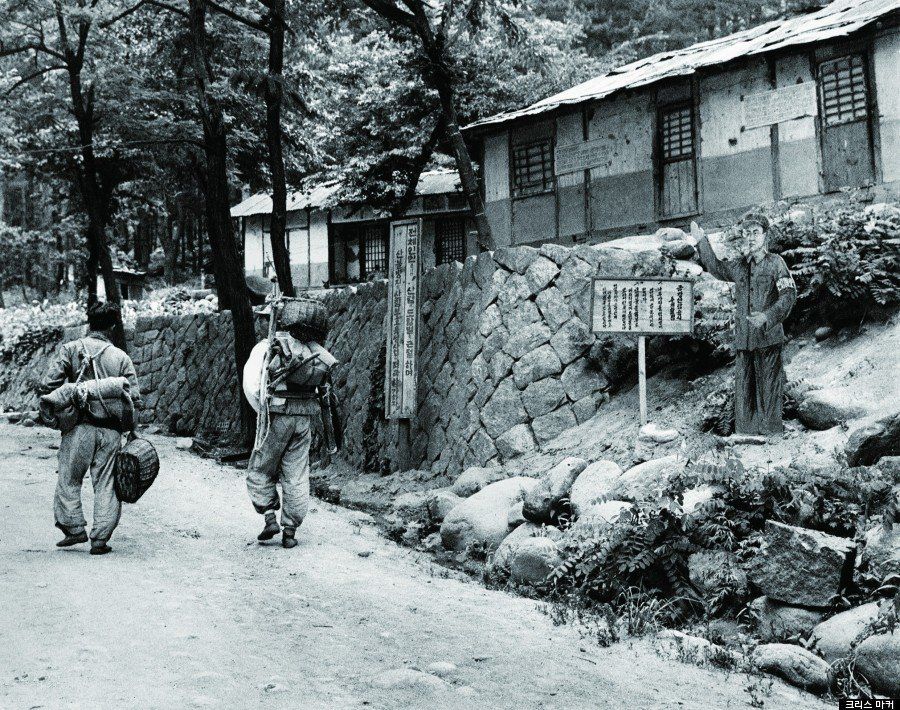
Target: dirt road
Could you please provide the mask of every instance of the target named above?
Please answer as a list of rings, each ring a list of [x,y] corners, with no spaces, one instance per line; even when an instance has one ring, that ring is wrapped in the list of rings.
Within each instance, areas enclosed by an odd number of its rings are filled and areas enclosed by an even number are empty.
[[[2,425],[0,436],[0,708],[359,708],[704,708],[750,708],[747,675],[725,675],[663,659],[644,641],[602,649],[585,642],[571,627],[554,627],[535,603],[453,578],[418,554],[383,540],[365,516],[318,502],[300,532],[301,545],[293,551],[254,542],[260,521],[247,500],[241,473],[176,450],[171,440],[156,437],[164,469],[153,489],[136,506],[126,506],[109,556],[89,557],[86,546],[57,550],[51,503],[55,479],[55,432]],[[777,683],[764,701],[767,708],[823,708],[812,698]],[[455,665],[444,677],[397,672],[440,662]],[[85,510],[91,510],[90,486],[85,485]]]

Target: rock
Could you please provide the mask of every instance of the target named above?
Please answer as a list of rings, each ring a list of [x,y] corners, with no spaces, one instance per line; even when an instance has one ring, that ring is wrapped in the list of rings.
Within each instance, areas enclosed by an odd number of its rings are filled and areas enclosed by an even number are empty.
[[[393,503],[393,512],[403,521],[429,521],[429,501],[431,497],[431,492],[409,492],[401,494],[394,498]]]
[[[682,239],[677,239],[666,242],[668,253],[675,259],[682,260],[689,259],[695,255],[695,247],[690,243]]]
[[[430,553],[436,553],[443,550],[443,546],[439,532],[434,532],[427,536],[421,543],[421,549]]]
[[[542,536],[557,540],[561,537],[561,532],[556,528],[552,526],[545,527],[526,522],[517,527],[505,537],[489,559],[486,569],[489,576],[496,579],[503,580],[509,576],[510,566],[514,550],[525,540]]]
[[[558,289],[551,287],[540,292],[536,298],[536,302],[541,314],[554,332],[573,316],[573,310]]]
[[[878,525],[867,533],[865,539],[866,543],[863,553],[863,560],[869,563],[870,567],[875,567],[881,577],[890,574],[900,574],[900,525],[893,524],[891,530],[883,525]]]
[[[732,445],[764,445],[768,443],[768,439],[764,435],[742,434],[735,433],[726,438],[727,442]]]
[[[521,328],[518,332],[512,333],[503,348],[504,351],[514,359],[518,359],[551,340],[551,335],[549,327],[541,322],[537,322]]]
[[[577,536],[586,535],[605,528],[610,524],[619,519],[624,511],[632,508],[634,504],[623,501],[610,500],[592,505],[583,510],[581,514],[575,521],[569,529],[572,535]]]
[[[604,460],[599,460],[588,465],[578,476],[572,485],[569,495],[570,505],[574,514],[579,517],[583,515],[586,510],[604,499],[615,482],[622,474],[622,470],[615,462]]]
[[[739,590],[747,589],[747,578],[735,554],[727,551],[702,551],[688,555],[688,571],[691,582],[706,596],[714,595],[723,585]]]
[[[667,443],[672,441],[679,437],[679,433],[677,429],[671,428],[665,428],[655,423],[651,422],[642,427],[639,431],[639,438],[645,441],[650,441],[656,443]]]
[[[604,375],[585,357],[570,364],[563,373],[560,379],[570,400],[574,402],[599,391],[607,389],[609,384]]]
[[[823,659],[798,646],[780,643],[758,645],[751,657],[753,663],[759,670],[776,675],[791,684],[806,690],[817,693],[825,693],[830,685],[830,667]]]
[[[852,432],[845,447],[848,466],[862,466],[876,464],[882,456],[894,456],[900,454],[900,411],[860,427]]]
[[[531,383],[561,372],[562,364],[559,358],[550,345],[544,345],[524,355],[512,366],[513,378],[516,385],[519,389],[523,389]]]
[[[658,497],[672,474],[676,473],[684,467],[684,462],[679,460],[678,455],[671,455],[642,463],[629,469],[618,478],[608,493],[609,497],[617,499],[638,502]]]
[[[815,329],[814,336],[816,341],[823,341],[829,338],[833,335],[833,328],[828,326],[823,326]]]
[[[705,484],[685,491],[683,496],[682,509],[684,513],[689,514],[694,512],[717,495],[723,494],[724,490],[721,486],[709,484]]]
[[[594,337],[586,325],[577,317],[573,317],[566,323],[548,340],[564,366],[568,365],[589,350],[594,341]]]
[[[563,432],[577,425],[577,421],[573,412],[570,406],[565,405],[550,413],[534,419],[531,424],[532,430],[537,440],[541,445],[553,439]]]
[[[541,416],[554,410],[566,400],[566,393],[562,383],[558,379],[550,378],[530,383],[522,394],[522,401],[528,414],[533,418]],[[524,361],[524,357],[517,365]]]
[[[561,564],[562,560],[556,542],[545,535],[522,539],[511,551],[509,560],[510,580],[515,583],[537,586],[545,583],[553,570]]]
[[[457,666],[451,662],[441,661],[430,663],[425,667],[425,671],[433,675],[443,678],[453,675],[457,670]]]
[[[755,618],[756,630],[764,641],[782,641],[789,638],[799,637],[805,637],[815,626],[821,622],[824,615],[823,611],[809,609],[788,605],[772,600],[765,596],[761,596],[751,602],[750,608]]]
[[[448,513],[457,505],[463,501],[463,498],[455,493],[451,488],[432,490],[427,498],[427,508],[429,519],[433,522],[438,523],[442,522]]]
[[[25,417],[20,422],[21,426],[28,428],[34,427],[36,424],[35,420],[30,417]]]
[[[575,457],[567,457],[547,471],[539,478],[538,482],[525,497],[523,503],[523,516],[528,520],[538,524],[551,522],[552,515],[558,508],[563,499],[568,497],[571,488],[578,475],[587,467],[587,460]]]
[[[846,658],[851,655],[853,643],[878,616],[880,608],[876,602],[871,602],[837,614],[815,626],[811,635],[811,648],[819,653],[830,663],[842,658]]]
[[[524,274],[528,268],[538,257],[538,250],[532,247],[526,246],[520,246],[516,247],[501,247],[495,250],[493,254],[494,260],[499,264],[509,270],[520,274]]]
[[[528,416],[522,403],[519,391],[511,378],[507,378],[498,385],[494,393],[481,411],[481,420],[489,434],[494,438],[498,437],[516,425],[525,422]]]
[[[509,459],[522,454],[532,451],[537,447],[537,443],[533,434],[530,428],[527,424],[521,424],[513,427],[495,440],[497,450],[504,459]]]
[[[670,242],[680,240],[685,240],[688,236],[682,229],[671,227],[663,227],[658,229],[654,236],[662,242]]]
[[[178,437],[175,443],[175,447],[180,450],[189,450],[193,445],[193,439],[188,437]]]
[[[739,664],[742,660],[739,655],[700,637],[690,635],[674,629],[666,629],[657,633],[656,638],[661,651],[669,658],[702,666],[715,661],[722,661],[734,665]]]
[[[748,577],[766,596],[781,602],[801,606],[826,607],[841,588],[843,569],[851,570],[855,550],[853,541],[819,532],[771,521],[766,521],[763,545],[747,566]]]
[[[868,680],[875,691],[894,698],[900,697],[900,630],[895,630],[891,633],[885,633],[872,636],[861,642],[857,648],[856,657],[856,670],[862,673]]]
[[[473,495],[492,483],[504,479],[505,475],[502,469],[495,467],[471,467],[462,472],[456,480],[451,488],[451,492],[462,498],[467,498]]]
[[[401,689],[412,689],[422,691],[435,691],[447,689],[448,685],[445,681],[431,674],[409,668],[401,668],[384,671],[371,680],[372,685],[380,688]]]
[[[495,549],[508,534],[508,512],[510,507],[525,496],[538,481],[525,477],[514,477],[492,483],[468,498],[451,510],[442,523],[440,530],[443,544],[446,549],[459,552],[464,551],[472,544],[482,545],[487,549]]]
[[[851,395],[851,391],[845,388],[830,388],[819,390],[808,391],[798,405],[798,416],[802,423],[812,430],[826,430],[850,420],[864,416],[867,412],[865,408],[847,400]]]
[[[519,501],[510,508],[507,514],[508,529],[512,530],[527,522],[523,514],[524,501]]]
[[[525,272],[525,277],[532,295],[542,292],[553,280],[559,272],[559,267],[551,260],[540,255],[536,260],[531,263]]]

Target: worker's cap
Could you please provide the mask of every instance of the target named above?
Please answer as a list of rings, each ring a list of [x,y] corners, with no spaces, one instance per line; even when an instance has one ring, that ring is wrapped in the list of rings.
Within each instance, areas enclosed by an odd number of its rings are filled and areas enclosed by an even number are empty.
[[[751,211],[742,216],[739,224],[743,227],[753,225],[759,225],[764,231],[768,231],[770,227],[770,222],[767,216],[761,212]]]

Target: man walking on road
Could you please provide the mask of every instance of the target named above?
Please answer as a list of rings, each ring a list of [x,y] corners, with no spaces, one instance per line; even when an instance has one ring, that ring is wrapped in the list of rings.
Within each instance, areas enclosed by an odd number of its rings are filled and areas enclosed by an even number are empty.
[[[55,524],[66,536],[56,546],[65,547],[87,542],[86,523],[82,509],[81,490],[84,477],[90,469],[94,495],[94,513],[91,534],[91,555],[102,555],[111,551],[108,542],[119,520],[121,505],[115,493],[113,475],[116,456],[120,448],[123,426],[130,427],[115,415],[115,405],[92,401],[89,397],[79,423],[63,433],[58,454],[59,471],[54,501]],[[120,377],[127,379],[131,403],[138,403],[140,396],[134,364],[127,354],[110,343],[110,335],[119,318],[119,308],[114,304],[95,304],[88,309],[89,332],[85,337],[62,345],[41,386],[41,392],[46,395],[67,383]]]
[[[294,535],[307,513],[309,505],[310,448],[312,436],[312,417],[320,412],[319,389],[329,385],[331,368],[338,361],[321,345],[327,333],[327,319],[323,304],[303,299],[285,299],[277,319],[281,329],[274,334],[268,359],[266,392],[258,392],[259,404],[262,411],[257,441],[248,464],[247,487],[255,510],[265,516],[265,525],[257,540],[270,540],[282,531],[282,547],[292,548],[298,545]],[[254,366],[258,367],[269,345],[266,340],[256,345],[248,361],[244,376],[245,383],[259,380],[259,373],[251,371]],[[282,528],[276,520],[276,512],[280,506]],[[276,485],[277,481],[281,483],[282,493],[280,501]]]
[[[734,232],[726,239],[738,252],[739,259],[727,260],[718,257],[704,234],[692,224],[692,232],[696,232],[698,254],[703,267],[715,277],[735,284],[734,346],[736,351],[735,366],[735,430],[738,434],[761,435],[780,434],[783,430],[782,414],[783,406],[784,371],[782,359],[784,336],[783,322],[796,303],[796,285],[782,257],[768,251],[766,242],[770,225],[766,215],[751,212],[743,216]]]

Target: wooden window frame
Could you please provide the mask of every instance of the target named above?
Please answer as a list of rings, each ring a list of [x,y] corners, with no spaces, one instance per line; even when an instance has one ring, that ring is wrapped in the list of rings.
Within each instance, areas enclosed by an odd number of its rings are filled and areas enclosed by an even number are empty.
[[[466,234],[465,219],[461,217],[445,217],[434,221],[435,249],[435,265],[437,266],[454,261],[464,262],[466,257]],[[441,233],[442,226],[451,224],[455,225],[459,230],[459,245],[461,249],[460,259],[455,258],[447,260],[444,251],[444,240]]]
[[[867,55],[866,51],[851,51],[844,54],[818,62],[816,69],[816,80],[819,91],[819,109],[823,128],[829,128],[834,126],[863,121],[869,121],[871,116],[871,89],[869,79]],[[825,81],[824,69],[830,65],[835,65],[841,62],[848,62],[848,67],[850,74],[849,96],[851,103],[849,118],[843,117],[840,102],[848,96],[847,92],[840,91],[849,87],[840,85],[840,78],[836,79],[837,96],[827,98],[826,93],[831,87],[826,86]],[[854,82],[854,69],[860,70],[855,78],[861,78],[861,86],[863,94],[861,107],[862,115],[857,115],[858,108],[856,104],[856,89],[858,84]],[[837,121],[829,121],[829,117],[827,103],[830,98],[837,99]],[[854,60],[859,60],[858,66],[854,66]]]
[[[360,251],[360,281],[367,279],[374,271],[388,271],[388,257],[390,249],[389,242],[389,234],[385,224],[381,223],[372,223],[368,224],[361,224],[356,227]],[[369,230],[379,229],[379,238],[383,245],[384,269],[371,269],[368,260],[368,256],[366,252],[366,248],[370,241],[368,231]]]
[[[656,104],[653,158],[653,164],[655,175],[655,213],[657,221],[666,222],[700,214],[700,183],[698,152],[699,137],[698,112],[694,91],[688,99]],[[691,160],[693,168],[694,181],[694,209],[674,214],[665,214],[663,201],[665,172],[665,165]],[[664,158],[664,114],[685,110],[690,112],[691,144],[690,152],[674,159]]]
[[[513,200],[526,199],[556,192],[556,177],[554,173],[554,143],[552,135],[543,138],[511,144],[509,161],[510,169],[510,195]],[[538,146],[546,146],[546,154],[542,148],[540,166],[541,179],[539,190],[537,181],[522,188],[518,181],[517,160],[517,152],[525,151]]]

